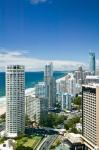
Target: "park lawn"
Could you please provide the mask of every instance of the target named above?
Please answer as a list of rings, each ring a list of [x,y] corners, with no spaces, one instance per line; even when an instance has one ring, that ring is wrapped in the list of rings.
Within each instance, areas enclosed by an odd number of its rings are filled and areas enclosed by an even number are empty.
[[[19,145],[22,145],[26,147],[30,147],[33,148],[42,140],[42,136],[33,136],[29,137],[24,137],[21,139],[17,141],[18,146]]]
[[[27,142],[24,143],[24,146],[27,147],[31,147],[32,148],[36,146],[39,141],[40,141],[42,137],[38,136],[34,136],[36,137],[29,138],[27,141]]]
[[[21,139],[17,140],[17,145],[23,145],[26,141],[27,143],[28,138],[29,137],[22,137]]]

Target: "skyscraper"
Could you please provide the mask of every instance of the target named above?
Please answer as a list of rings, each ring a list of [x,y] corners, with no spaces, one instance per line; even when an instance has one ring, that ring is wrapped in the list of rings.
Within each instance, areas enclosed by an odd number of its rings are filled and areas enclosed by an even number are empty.
[[[96,70],[96,66],[95,57],[95,53],[91,52],[89,54],[89,70],[93,76],[94,74],[95,76]]]
[[[7,137],[15,137],[22,133],[24,133],[25,127],[25,77],[24,66],[16,65],[9,65],[11,66],[7,66],[6,71],[6,131]]]
[[[53,79],[53,64],[51,63],[45,66],[44,78],[45,82],[51,79],[52,77]]]
[[[75,79],[73,74],[71,73],[69,77],[67,83],[68,81],[68,93],[75,96],[77,94],[76,91],[76,79]]]
[[[76,83],[81,84],[83,83],[83,70],[81,65],[76,72],[75,70],[74,76],[75,74]]]
[[[50,108],[54,108],[54,107],[56,103],[56,81],[53,76],[53,65],[51,62],[50,64],[45,66],[44,78],[45,84],[45,90],[46,96],[48,99],[48,107]]]
[[[82,88],[82,138],[85,145],[90,149],[97,149],[95,150],[99,149],[99,84],[86,84],[88,85],[83,85]]]

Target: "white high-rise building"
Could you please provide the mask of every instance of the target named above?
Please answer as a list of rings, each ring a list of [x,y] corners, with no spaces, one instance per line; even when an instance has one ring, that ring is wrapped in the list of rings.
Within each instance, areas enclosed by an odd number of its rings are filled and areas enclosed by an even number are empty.
[[[63,94],[62,95],[62,103],[61,107],[62,105],[62,110],[66,109],[69,110],[71,109],[71,102],[72,96],[70,94],[66,93],[65,93]]]
[[[67,92],[67,85],[66,84],[67,78],[66,77],[68,76],[64,76],[64,77],[57,79],[56,82],[57,93],[60,94],[58,93],[63,93]]]
[[[91,72],[83,70],[82,67],[79,67],[78,70],[77,69],[74,73],[75,80],[76,78],[76,83],[82,85],[84,82],[85,84],[85,79],[87,75],[91,75]]]
[[[76,83],[81,84],[83,83],[83,70],[81,66],[80,66],[76,72],[75,70],[74,76],[75,74]]]
[[[75,89],[76,85],[76,81],[73,74],[70,74],[70,76],[68,80],[68,93],[75,96],[76,92],[76,87]]]
[[[25,71],[24,66],[18,65],[9,65],[8,67],[7,65],[6,72],[6,131],[7,137],[15,137],[22,133],[24,133],[25,127]]]
[[[37,121],[35,122],[40,123],[42,121],[46,120],[47,118],[47,113],[48,115],[47,109],[48,111],[47,104],[47,99],[45,97],[41,97],[37,96],[36,98],[36,95],[30,92],[27,92],[26,96],[25,94],[25,112],[27,116],[28,116],[31,121]]]

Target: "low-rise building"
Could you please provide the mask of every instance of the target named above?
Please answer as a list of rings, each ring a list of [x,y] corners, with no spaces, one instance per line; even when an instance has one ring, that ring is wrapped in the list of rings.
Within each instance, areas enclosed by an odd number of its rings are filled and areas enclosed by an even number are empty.
[[[66,144],[66,148],[68,145],[69,149],[74,150],[85,150],[85,146],[82,141],[81,135],[79,134],[69,133],[68,135],[67,132],[65,137],[64,135],[63,142],[65,146]]]
[[[0,150],[15,150],[16,142],[14,140],[10,139],[4,142],[5,143],[0,144]]]

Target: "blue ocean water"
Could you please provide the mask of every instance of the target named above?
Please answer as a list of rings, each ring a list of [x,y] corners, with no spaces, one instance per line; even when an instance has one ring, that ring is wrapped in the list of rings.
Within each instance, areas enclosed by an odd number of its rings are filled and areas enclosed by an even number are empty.
[[[28,88],[34,87],[35,84],[41,81],[43,81],[44,77],[44,72],[26,72],[25,75],[25,86],[26,90]],[[0,96],[4,96],[5,94],[5,73],[4,72],[0,72]],[[55,73],[54,71],[54,77],[57,79],[65,75],[67,73],[65,72],[56,71]]]

